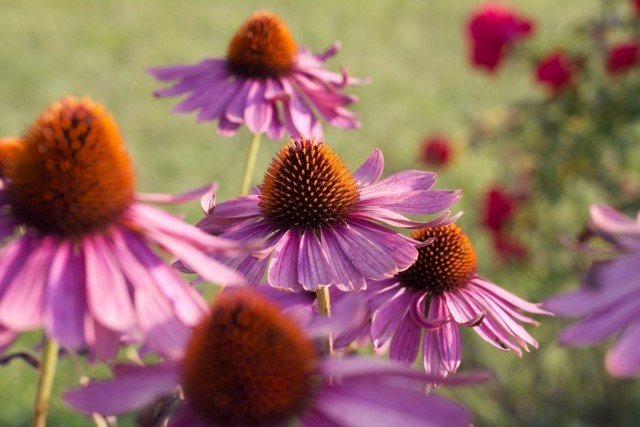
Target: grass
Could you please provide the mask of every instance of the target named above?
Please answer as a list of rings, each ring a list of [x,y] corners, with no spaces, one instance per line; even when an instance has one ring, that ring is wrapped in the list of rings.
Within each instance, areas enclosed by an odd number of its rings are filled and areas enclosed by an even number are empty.
[[[245,130],[229,140],[217,135],[213,124],[197,125],[193,116],[174,116],[169,113],[173,100],[155,100],[150,94],[158,85],[143,72],[146,66],[195,61],[225,54],[227,42],[241,21],[256,9],[268,8],[282,16],[299,42],[317,51],[340,39],[344,47],[332,66],[347,65],[353,75],[372,77],[373,84],[352,90],[361,97],[353,109],[362,115],[363,128],[357,132],[326,129],[326,139],[352,168],[357,166],[375,146],[384,150],[387,171],[418,167],[416,153],[420,137],[431,132],[445,132],[458,138],[457,162],[440,174],[439,187],[462,188],[466,193],[460,208],[466,211],[461,223],[469,229],[479,250],[481,268],[506,287],[526,297],[539,300],[571,283],[540,283],[539,265],[523,268],[496,266],[483,236],[473,230],[478,214],[475,203],[482,189],[501,175],[505,166],[499,152],[466,152],[462,137],[469,118],[492,107],[525,96],[539,96],[529,70],[515,67],[491,77],[474,71],[468,66],[463,25],[474,4],[447,0],[413,1],[408,0],[296,2],[289,1],[215,2],[200,0],[178,2],[155,0],[91,2],[33,0],[29,2],[5,2],[0,19],[0,70],[0,132],[6,135],[22,133],[36,115],[48,104],[66,94],[89,94],[106,105],[115,115],[137,166],[139,187],[142,191],[178,191],[217,179],[222,200],[239,192],[243,161],[251,137]],[[613,426],[637,421],[640,408],[631,404],[640,394],[634,383],[612,381],[602,372],[602,351],[570,351],[557,347],[553,338],[559,321],[547,321],[535,334],[541,338],[541,350],[521,359],[491,349],[470,332],[464,335],[466,367],[492,367],[499,377],[493,384],[454,394],[474,409],[479,425],[554,425],[587,426],[609,421]],[[508,1],[538,21],[538,45],[552,47],[562,42],[565,28],[596,10],[597,0]],[[16,362],[0,374],[0,425],[13,426],[29,425],[36,378],[34,371]],[[59,402],[53,403],[51,425],[87,426],[88,420],[72,413]],[[56,381],[56,393],[75,382],[75,373],[65,360]],[[256,169],[262,172],[279,144],[264,141]],[[566,215],[557,220],[571,228],[577,219]],[[198,219],[197,206],[185,210],[190,220]],[[586,192],[580,202],[585,205],[599,195]],[[548,250],[560,253],[561,247],[553,241]],[[577,373],[573,366],[587,369]]]

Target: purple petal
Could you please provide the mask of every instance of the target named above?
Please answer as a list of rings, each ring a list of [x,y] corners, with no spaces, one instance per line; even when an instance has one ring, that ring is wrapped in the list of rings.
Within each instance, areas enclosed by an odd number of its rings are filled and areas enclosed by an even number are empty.
[[[410,304],[414,296],[413,292],[406,292],[401,293],[381,306],[381,308],[374,313],[372,321],[371,334],[373,343],[376,348],[380,348],[393,336],[404,317],[409,315],[407,313]]]
[[[348,254],[344,252],[333,231],[326,227],[321,227],[321,243],[324,251],[331,263],[331,267],[333,275],[333,283],[340,289],[345,291],[358,289],[361,290],[366,287],[366,283],[359,270],[353,264],[349,258],[353,255],[350,248]]]
[[[15,261],[22,263],[22,268],[8,283],[0,300],[0,323],[11,329],[19,331],[38,327],[42,325],[45,293],[45,286],[51,261],[57,249],[57,242],[48,237],[41,240],[24,259]]]
[[[438,379],[432,383],[437,386],[446,378],[449,372],[440,353],[440,349],[444,346],[440,342],[440,336],[436,330],[426,330],[424,334],[422,353],[423,351],[423,368],[427,374]],[[427,316],[430,318],[438,318],[443,312],[441,305],[445,303],[438,297],[431,299]]]
[[[392,385],[368,384],[362,381],[329,387],[317,400],[316,405],[318,410],[346,426],[400,426],[407,427],[414,426],[418,427],[447,426],[468,426],[471,421],[471,416],[465,408],[458,404],[433,394],[425,394],[418,391]]]
[[[609,206],[601,204],[597,204],[590,207],[590,218],[593,224],[599,229],[608,233],[621,234],[630,234],[635,235],[640,234],[640,224]]]
[[[369,241],[371,245],[377,246],[381,250],[394,261],[396,270],[401,271],[405,270],[411,266],[416,260],[418,256],[418,251],[415,246],[414,241],[393,230],[381,226],[372,222],[359,219],[350,219],[349,224],[350,226]]]
[[[294,291],[300,291],[302,288],[298,276],[298,255],[300,247],[300,236],[297,230],[290,230],[285,233],[279,241],[273,253],[271,263],[268,270],[268,280],[270,285],[278,288],[287,289]]]
[[[218,186],[218,183],[209,184],[184,192],[175,194],[153,193],[136,193],[136,201],[146,202],[168,204],[181,204],[192,200],[198,198],[206,196],[210,197],[215,194]]]
[[[609,352],[606,358],[606,366],[608,371],[613,375],[620,377],[630,377],[636,375],[640,370],[640,348],[637,346],[640,341],[640,323],[635,315],[634,320],[621,335],[617,342]]]
[[[297,265],[298,279],[305,290],[315,290],[322,285],[330,285],[332,282],[332,277],[329,262],[316,235],[314,230],[307,230],[303,231],[299,244],[299,249]]]
[[[85,259],[86,277],[86,287],[88,308],[95,319],[109,329],[123,333],[132,330],[137,323],[130,291],[120,268],[113,256],[107,243],[102,237],[97,236],[92,238],[85,238],[83,245],[83,251]]]
[[[125,374],[108,381],[92,382],[88,386],[77,388],[66,393],[63,398],[65,402],[81,412],[88,413],[98,413],[104,415],[116,415],[138,409],[152,402],[159,396],[172,393],[178,383],[179,370],[177,364],[170,362],[165,362],[160,364],[127,369]]]
[[[373,184],[381,177],[384,166],[384,158],[381,150],[375,149],[367,159],[355,172],[353,176],[359,186],[367,186]]]
[[[59,247],[52,261],[47,280],[47,299],[45,313],[45,330],[48,336],[54,337],[62,346],[77,349],[85,342],[84,336],[85,302],[85,282],[84,261],[81,255],[73,253],[72,243],[64,242]]]
[[[418,354],[421,337],[421,328],[413,322],[411,316],[405,315],[397,328],[391,342],[389,355],[391,360],[398,361],[403,363],[412,364],[416,359]]]
[[[256,80],[251,87],[247,96],[247,103],[244,112],[244,119],[250,131],[255,134],[260,134],[266,132],[272,119],[273,110],[271,107],[271,103],[265,99],[266,84],[260,81]]]
[[[439,347],[439,353],[446,370],[452,373],[455,373],[460,365],[461,361],[461,343],[458,325],[454,322],[447,322],[440,328],[436,329],[437,339]],[[445,302],[441,296],[440,299],[438,316],[441,318],[448,317],[449,313]]]

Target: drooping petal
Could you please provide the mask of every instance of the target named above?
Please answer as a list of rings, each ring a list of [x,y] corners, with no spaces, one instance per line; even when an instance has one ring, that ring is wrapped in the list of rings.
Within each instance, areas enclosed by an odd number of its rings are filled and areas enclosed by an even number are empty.
[[[123,375],[117,376],[112,380],[93,382],[86,386],[77,388],[65,393],[63,398],[67,404],[84,413],[98,413],[104,415],[115,415],[125,413],[142,407],[153,402],[155,398],[172,393],[178,384],[179,368],[174,362],[165,362],[160,364],[141,367],[127,367]]]
[[[408,316],[407,312],[411,301],[413,300],[414,294],[411,292],[404,292],[399,294],[381,306],[381,308],[374,313],[372,321],[371,331],[371,335],[373,343],[376,348],[380,348],[391,338],[398,328],[400,323],[404,317]]]
[[[268,278],[269,284],[277,288],[288,289],[292,291],[298,291],[302,290],[298,275],[298,257],[300,245],[300,236],[297,230],[290,230],[284,234],[277,244],[272,256],[272,260],[268,272]]]
[[[411,316],[405,314],[403,317],[396,330],[391,341],[389,356],[391,360],[397,361],[408,364],[411,364],[417,359],[422,332],[420,327],[412,320]]]
[[[628,377],[636,375],[640,370],[640,351],[638,347],[638,343],[640,339],[640,323],[635,315],[633,320],[621,335],[617,342],[608,353],[605,362],[607,370],[613,375],[620,377]]]
[[[84,322],[85,318],[86,304],[85,278],[84,261],[81,254],[74,254],[71,242],[63,242],[59,247],[52,261],[47,280],[47,290],[44,327],[48,336],[52,337],[62,346],[76,349],[85,343],[84,333],[85,327]]]
[[[381,150],[375,149],[363,164],[354,172],[353,176],[359,186],[363,187],[364,186],[370,185],[378,181],[382,174],[384,166],[384,158]]]
[[[305,290],[314,290],[323,285],[329,285],[333,282],[329,262],[316,235],[314,230],[305,230],[300,239],[299,246],[299,250],[297,258],[298,262],[297,267],[299,281]]]

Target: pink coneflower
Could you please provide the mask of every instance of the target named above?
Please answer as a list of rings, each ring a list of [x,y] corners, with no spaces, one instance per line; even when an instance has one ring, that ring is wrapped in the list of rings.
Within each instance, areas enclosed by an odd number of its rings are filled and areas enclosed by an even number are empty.
[[[215,302],[209,315],[195,328],[181,357],[174,357],[160,364],[145,366],[120,365],[115,367],[115,378],[109,381],[95,382],[67,393],[65,399],[71,406],[84,413],[118,414],[142,408],[160,401],[171,402],[173,412],[168,415],[168,426],[261,426],[265,427],[290,425],[311,426],[465,426],[470,424],[470,415],[462,406],[434,394],[424,394],[419,388],[429,379],[423,374],[406,367],[367,358],[333,359],[323,355],[317,350],[313,340],[297,323],[283,315],[274,305],[249,289],[224,294]],[[482,376],[473,376],[457,381],[462,383],[477,382]]]
[[[424,139],[420,147],[419,160],[424,163],[431,166],[446,166],[451,160],[453,156],[453,148],[449,139],[441,135],[433,135]]]
[[[343,290],[365,289],[365,279],[390,277],[410,266],[418,255],[415,241],[386,227],[380,226],[378,222],[400,227],[415,227],[425,224],[410,220],[402,215],[420,215],[437,213],[450,206],[461,197],[461,191],[431,190],[435,182],[435,173],[412,170],[400,172],[380,180],[384,163],[381,151],[375,150],[363,165],[352,175],[344,163],[325,143],[300,138],[281,148],[271,163],[261,186],[255,189],[255,194],[235,198],[212,207],[198,226],[209,233],[224,232],[223,237],[243,242],[249,239],[266,239],[267,249],[235,260],[234,266],[248,278],[249,283],[258,284],[268,266],[268,281],[272,286],[296,291],[315,290],[322,285],[334,285]],[[437,224],[452,222],[455,218],[450,218],[445,214],[430,223]]]
[[[611,74],[623,73],[636,66],[640,60],[640,44],[636,41],[629,41],[631,42],[621,43],[611,47],[606,60],[606,69]]]
[[[145,338],[152,347],[174,328],[186,328],[194,323],[207,307],[201,297],[151,249],[153,245],[175,256],[211,282],[243,282],[242,276],[204,255],[211,252],[230,255],[237,252],[239,244],[208,235],[163,211],[136,201],[134,169],[114,120],[103,107],[86,99],[78,100],[68,97],[52,105],[37,120],[2,168],[3,186],[0,190],[0,238],[12,240],[0,251],[0,324],[16,332],[44,326],[46,334],[64,346],[76,349],[87,345],[100,360],[115,357],[121,336]],[[25,230],[23,234],[16,236],[18,228]],[[157,194],[148,199],[161,199]]]
[[[548,88],[552,94],[556,94],[573,85],[576,72],[576,67],[572,58],[568,56],[565,52],[557,51],[546,56],[537,63],[535,71],[535,76],[538,82]]]
[[[186,94],[190,95],[173,108],[174,113],[187,113],[198,110],[197,122],[219,120],[218,131],[223,136],[233,135],[244,122],[253,134],[265,133],[271,139],[281,139],[285,129],[292,137],[300,135],[322,137],[322,127],[316,116],[316,112],[333,126],[340,128],[356,128],[360,126],[355,114],[344,108],[356,100],[355,96],[340,93],[347,85],[362,84],[367,80],[350,78],[345,68],[340,75],[325,69],[325,61],[339,52],[339,44],[335,44],[321,54],[316,55],[303,48],[299,48],[289,30],[277,15],[265,11],[254,13],[239,29],[229,44],[226,58],[208,59],[196,64],[152,68],[147,71],[160,81],[175,82],[173,86],[154,92],[158,97],[172,97]]]
[[[467,29],[470,46],[470,61],[476,68],[484,68],[491,72],[497,69],[509,50],[515,42],[528,36],[533,32],[534,23],[513,10],[495,2],[488,2],[479,6],[470,18]]]
[[[606,205],[593,205],[590,210],[590,231],[608,244],[608,248],[599,250],[604,254],[610,255],[609,259],[593,262],[579,290],[545,301],[545,307],[556,314],[575,317],[580,317],[579,321],[562,331],[559,338],[562,345],[575,346],[583,346],[601,342],[620,332],[617,342],[608,353],[605,361],[607,370],[613,375],[623,377],[637,375],[640,371],[640,347],[638,343],[640,339],[640,306],[638,298],[640,294],[640,225],[637,218],[630,218]],[[594,252],[592,248],[585,248],[588,252]]]
[[[538,348],[536,340],[522,327],[521,323],[539,325],[535,320],[522,314],[521,311],[542,314],[550,314],[537,305],[523,300],[476,274],[477,261],[475,252],[468,238],[456,224],[423,229],[414,232],[411,237],[420,241],[434,240],[431,244],[419,249],[420,255],[411,267],[392,278],[380,281],[368,281],[367,295],[374,309],[371,331],[371,336],[375,347],[379,349],[390,340],[390,359],[412,364],[417,359],[422,339],[422,359],[425,371],[431,375],[442,378],[457,370],[461,361],[461,347],[459,326],[472,327],[485,341],[502,350],[512,350],[521,357],[521,347],[528,352],[528,345]]]

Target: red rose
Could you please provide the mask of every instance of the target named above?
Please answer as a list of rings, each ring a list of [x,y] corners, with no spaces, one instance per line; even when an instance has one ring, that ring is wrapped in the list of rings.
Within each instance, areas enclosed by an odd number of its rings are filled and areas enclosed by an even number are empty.
[[[453,149],[448,139],[443,136],[437,135],[433,135],[424,140],[420,148],[419,159],[423,162],[429,165],[438,166],[444,166],[451,160],[453,153]]]
[[[474,66],[492,71],[496,69],[512,43],[517,39],[523,38],[531,33],[534,25],[531,20],[517,15],[514,11],[499,4],[491,2],[480,6],[472,15],[468,24],[468,32],[471,48],[470,53],[471,61]]]
[[[636,42],[629,42],[616,45],[610,48],[606,62],[606,66],[607,70],[610,74],[614,74],[624,72],[636,65],[640,57],[640,45]]]
[[[493,187],[486,192],[483,198],[482,205],[483,209],[480,221],[480,225],[492,232],[498,234],[503,232],[507,223],[512,217],[516,204],[516,200],[502,189],[498,187]]]
[[[538,62],[536,69],[536,73],[537,81],[546,86],[554,93],[556,93],[567,87],[572,85],[574,77],[574,67],[570,58],[563,51],[558,51],[547,56]]]

